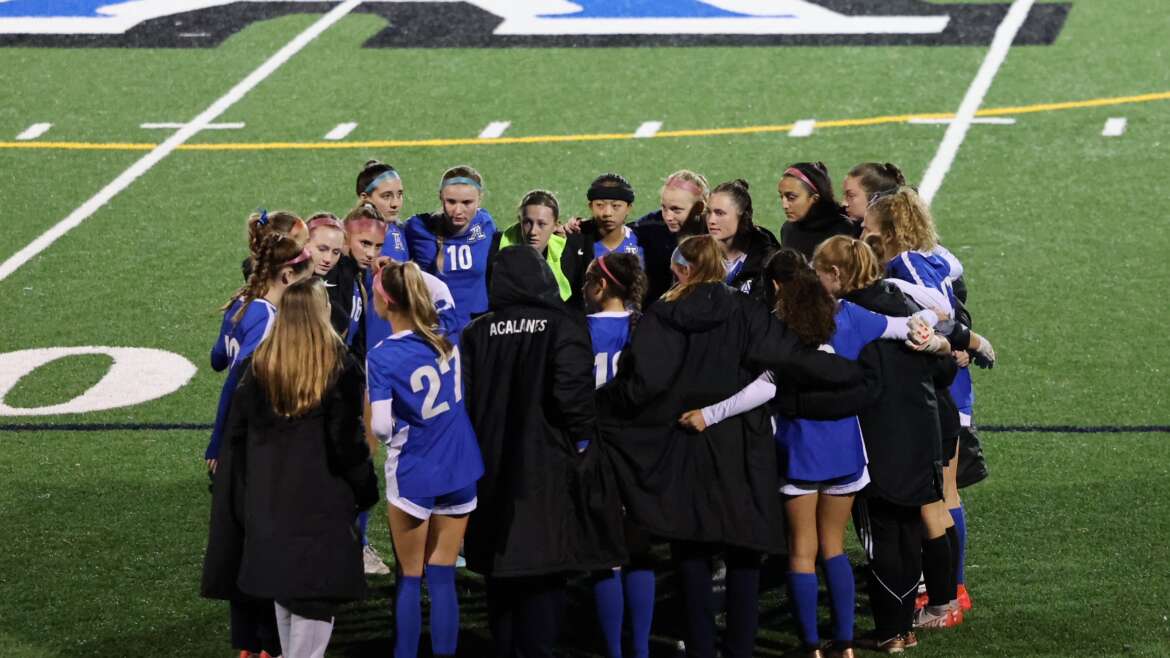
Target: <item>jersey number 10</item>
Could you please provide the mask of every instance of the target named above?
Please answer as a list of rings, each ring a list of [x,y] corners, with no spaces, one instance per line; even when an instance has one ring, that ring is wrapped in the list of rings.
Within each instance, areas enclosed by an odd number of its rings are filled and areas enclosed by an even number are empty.
[[[447,259],[450,264],[450,271],[465,270],[471,270],[473,263],[472,253],[470,245],[450,245],[446,247],[447,255]]]
[[[595,361],[594,365],[595,375],[595,388],[599,388],[606,383],[616,374],[621,350],[613,354],[611,359],[608,353],[602,352],[595,355]]]
[[[460,402],[462,398],[462,390],[460,356],[456,346],[448,359],[437,359],[438,369],[430,365],[419,367],[412,374],[410,380],[412,391],[419,394],[425,388],[426,392],[421,411],[422,419],[427,420],[433,418],[449,410],[451,406],[445,401],[435,405],[441,391],[442,381],[440,375],[445,375],[451,372],[452,368],[451,364],[454,363],[454,402]]]

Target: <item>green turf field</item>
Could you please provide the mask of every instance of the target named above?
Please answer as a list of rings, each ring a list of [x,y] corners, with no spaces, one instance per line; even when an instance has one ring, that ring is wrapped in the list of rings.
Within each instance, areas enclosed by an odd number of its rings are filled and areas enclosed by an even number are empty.
[[[408,214],[431,209],[435,182],[445,167],[466,161],[485,173],[488,210],[506,226],[522,193],[535,186],[554,190],[569,210],[585,212],[584,190],[595,175],[612,169],[627,174],[640,194],[634,213],[653,211],[661,179],[682,166],[704,172],[713,183],[742,176],[753,184],[757,222],[777,231],[783,218],[774,185],[785,164],[823,159],[838,185],[848,167],[864,160],[893,161],[917,181],[933,158],[946,126],[906,124],[904,115],[954,114],[987,52],[986,46],[844,46],[634,48],[384,49],[360,47],[386,26],[382,18],[360,13],[343,18],[216,120],[246,127],[201,132],[33,259],[0,280],[0,352],[71,346],[142,347],[179,353],[200,368],[192,380],[173,393],[139,405],[82,414],[0,417],[0,656],[163,654],[228,656],[226,606],[197,598],[209,499],[202,459],[207,431],[94,430],[93,424],[211,423],[222,380],[206,363],[222,304],[240,283],[244,218],[256,207],[344,211],[352,201],[353,179],[364,160],[376,156],[404,172]],[[976,328],[993,340],[1001,361],[994,370],[976,372],[978,424],[1003,428],[1136,428],[1169,425],[1169,284],[1170,78],[1166,40],[1170,16],[1165,0],[1075,0],[1055,44],[1014,46],[982,105],[984,115],[1017,119],[1014,125],[973,124],[933,205],[944,241],[965,264]],[[1170,503],[1170,433],[1158,432],[983,432],[993,477],[965,493],[971,529],[967,574],[976,609],[958,630],[922,635],[922,656],[1170,655]],[[6,260],[84,203],[173,131],[140,129],[142,122],[188,122],[321,16],[304,12],[253,23],[215,48],[0,48],[0,260]],[[112,359],[90,354],[58,360],[23,378],[0,401],[12,409],[68,402],[99,382]],[[373,580],[374,597],[340,618],[332,647],[337,655],[389,655],[391,577]],[[797,643],[779,591],[765,594],[760,655],[778,655]],[[469,574],[463,611],[474,628],[461,638],[463,656],[487,655],[481,584]],[[596,650],[589,606],[577,605],[568,644],[581,656]],[[491,121],[511,121],[503,139],[474,139]],[[1101,127],[1113,116],[1128,119],[1124,135],[1104,138]],[[18,141],[14,137],[38,121],[54,124],[43,137]],[[787,136],[795,120],[819,120],[810,138]],[[646,120],[664,123],[655,139],[629,138]],[[371,523],[373,543],[390,553],[385,522]],[[343,141],[322,138],[343,121],[359,124]],[[91,426],[16,431],[19,424]],[[666,637],[655,647],[670,656]]]

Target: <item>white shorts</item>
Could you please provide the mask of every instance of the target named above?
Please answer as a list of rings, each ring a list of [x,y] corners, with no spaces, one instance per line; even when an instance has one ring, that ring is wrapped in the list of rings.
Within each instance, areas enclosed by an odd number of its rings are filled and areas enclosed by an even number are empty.
[[[802,483],[798,485],[790,483],[784,484],[780,490],[782,494],[790,496],[799,496],[820,493],[828,495],[842,496],[855,494],[869,484],[870,480],[867,467],[864,467],[859,477],[855,480],[845,483],[836,482],[832,483]]]
[[[401,448],[391,444],[388,451],[388,457],[385,464],[386,498],[388,503],[413,517],[422,520],[428,520],[432,514],[447,516],[456,516],[468,514],[477,507],[477,483],[473,482],[464,488],[432,497],[408,497],[400,495],[396,478],[397,463]]]

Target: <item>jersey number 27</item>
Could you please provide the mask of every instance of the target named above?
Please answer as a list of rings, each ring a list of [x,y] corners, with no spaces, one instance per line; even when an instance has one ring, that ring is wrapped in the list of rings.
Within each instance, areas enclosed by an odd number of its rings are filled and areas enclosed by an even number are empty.
[[[421,366],[413,372],[410,379],[411,386],[413,393],[419,393],[426,389],[426,393],[421,410],[421,415],[424,420],[433,418],[449,410],[451,406],[445,401],[435,405],[441,391],[442,383],[441,375],[446,375],[452,371],[452,361],[454,365],[454,396],[455,402],[460,402],[462,398],[461,367],[458,347],[454,347],[448,359],[437,359],[438,369],[430,365]]]

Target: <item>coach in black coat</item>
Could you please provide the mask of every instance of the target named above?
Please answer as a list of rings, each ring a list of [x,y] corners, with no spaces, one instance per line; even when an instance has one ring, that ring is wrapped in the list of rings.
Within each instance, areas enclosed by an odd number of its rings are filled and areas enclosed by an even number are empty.
[[[804,387],[846,387],[861,380],[861,368],[848,360],[808,348],[761,304],[721,283],[704,283],[680,300],[654,302],[639,322],[629,347],[623,351],[616,378],[597,392],[604,421],[603,438],[615,468],[627,513],[637,524],[666,539],[724,545],[770,553],[783,552],[786,542],[776,450],[768,415],[763,407],[728,419],[697,434],[685,430],[676,423],[681,414],[731,397],[767,368],[776,370],[778,377]]]
[[[313,619],[329,619],[339,603],[365,597],[360,537],[354,523],[358,511],[372,507],[378,500],[378,485],[361,425],[363,375],[355,360],[349,359],[317,409],[294,419],[278,416],[251,372],[251,361],[244,362],[245,374],[234,395],[214,490],[211,524],[201,590],[204,597],[236,599],[240,594],[277,601],[296,614]]]
[[[500,249],[494,262],[490,292],[490,312],[465,327],[460,343],[467,409],[477,435],[486,470],[478,485],[478,508],[471,514],[465,544],[468,568],[487,576],[503,578],[608,569],[621,564],[625,560],[619,499],[612,474],[605,468],[596,439],[593,358],[589,334],[583,318],[568,312],[559,297],[557,284],[544,258],[525,244]],[[577,453],[576,442],[589,439],[591,443],[584,453]]]

